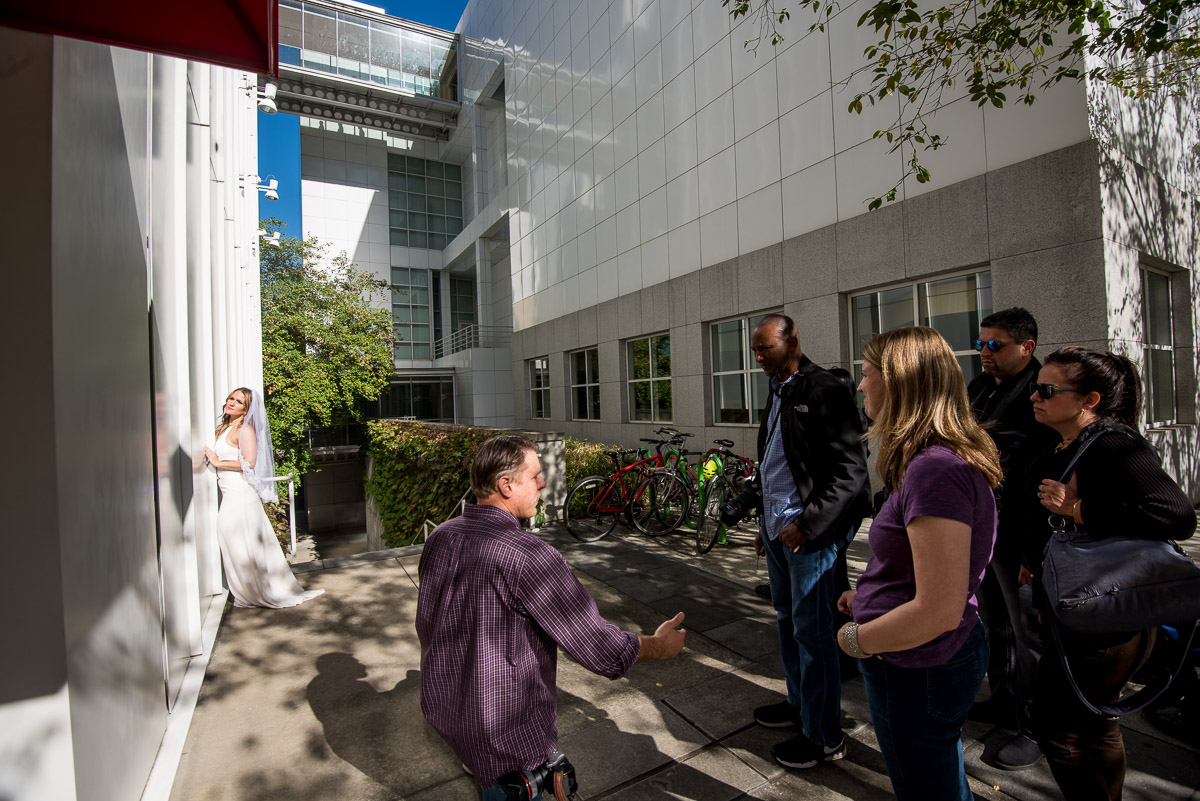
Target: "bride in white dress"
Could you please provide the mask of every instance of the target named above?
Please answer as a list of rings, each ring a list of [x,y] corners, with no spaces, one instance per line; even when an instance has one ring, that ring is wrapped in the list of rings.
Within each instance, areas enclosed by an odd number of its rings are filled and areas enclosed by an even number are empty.
[[[213,448],[204,447],[206,459],[217,471],[222,497],[217,517],[217,531],[226,578],[235,606],[278,608],[294,606],[321,594],[324,590],[307,591],[296,581],[284,556],[262,504],[277,501],[274,481],[274,460],[271,452],[269,426],[261,397],[245,387],[231,392],[227,398]]]

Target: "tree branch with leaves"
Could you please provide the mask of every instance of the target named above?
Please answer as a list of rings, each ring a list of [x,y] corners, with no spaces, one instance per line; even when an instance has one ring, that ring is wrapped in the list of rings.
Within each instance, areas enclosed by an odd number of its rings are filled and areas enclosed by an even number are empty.
[[[306,445],[308,429],[362,420],[362,403],[378,399],[393,372],[393,329],[388,299],[388,283],[356,267],[344,253],[326,259],[328,247],[313,237],[306,239],[282,236],[278,247],[264,244],[260,253],[264,392],[280,474],[308,472],[314,463]],[[271,217],[260,226],[269,232],[282,231],[287,225]]]
[[[1180,97],[1196,91],[1200,62],[1200,0],[1161,0],[1117,2],[1110,0],[962,0],[923,10],[915,0],[878,0],[858,17],[857,27],[869,26],[879,39],[865,49],[863,65],[834,85],[845,86],[860,74],[869,74],[869,86],[853,95],[846,109],[853,114],[898,95],[901,109],[894,123],[873,135],[889,143],[889,153],[903,152],[906,170],[892,187],[869,201],[870,210],[894,200],[903,181],[911,175],[920,184],[930,181],[930,171],[921,164],[920,154],[943,146],[948,140],[930,129],[927,118],[941,106],[946,93],[964,91],[977,105],[1001,107],[1010,101],[1032,105],[1039,95],[1062,81],[1091,81],[1110,86],[1129,99],[1160,95]],[[764,42],[776,46],[784,41],[783,29],[793,11],[773,0],[721,0],[733,18],[751,20],[745,47],[756,52]],[[807,31],[822,31],[841,7],[830,0],[801,0],[793,7],[813,15]]]

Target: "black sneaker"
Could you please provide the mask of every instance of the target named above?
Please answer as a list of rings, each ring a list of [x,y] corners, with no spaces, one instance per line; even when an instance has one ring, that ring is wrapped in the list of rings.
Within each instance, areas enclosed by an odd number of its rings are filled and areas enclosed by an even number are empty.
[[[800,709],[786,701],[773,704],[759,707],[754,710],[754,720],[760,725],[770,728],[785,728],[800,725]]]
[[[773,747],[772,754],[778,763],[787,767],[799,769],[806,769],[811,768],[824,761],[831,761],[843,758],[847,752],[844,737],[836,744],[832,746],[821,746],[811,740],[803,733]]]
[[[1010,742],[998,750],[994,760],[996,766],[1006,771],[1016,771],[1026,769],[1037,763],[1042,756],[1039,746],[1029,735],[1022,733],[1013,738]]]

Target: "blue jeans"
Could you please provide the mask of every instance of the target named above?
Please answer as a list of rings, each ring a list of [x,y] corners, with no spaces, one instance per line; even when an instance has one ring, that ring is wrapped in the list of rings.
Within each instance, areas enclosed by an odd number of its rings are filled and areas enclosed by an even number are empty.
[[[833,614],[837,547],[829,546],[813,553],[792,552],[779,541],[764,538],[773,605],[776,611],[789,703],[799,707],[803,732],[810,739],[822,745],[831,746],[841,742],[843,737],[840,725],[840,672]]]
[[[988,663],[989,653],[983,626],[977,622],[961,649],[943,665],[930,668],[904,668],[874,657],[859,663],[865,681],[872,722],[898,801],[973,801],[963,766],[961,734],[969,709],[982,683]]]

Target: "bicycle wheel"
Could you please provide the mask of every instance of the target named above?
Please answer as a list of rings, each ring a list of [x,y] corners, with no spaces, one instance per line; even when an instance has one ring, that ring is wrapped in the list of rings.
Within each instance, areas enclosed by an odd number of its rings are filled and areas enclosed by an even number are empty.
[[[611,508],[618,499],[608,478],[599,476],[590,476],[580,481],[568,494],[563,514],[567,530],[577,539],[584,542],[595,541],[605,536],[615,527],[619,511]]]
[[[715,476],[706,482],[704,488],[704,508],[698,511],[697,541],[696,545],[698,554],[704,554],[710,551],[726,527],[720,520],[720,507],[726,502],[729,492],[729,483],[721,476]]]
[[[634,527],[639,531],[650,536],[660,536],[674,532],[684,520],[689,496],[686,486],[676,475],[664,472],[651,474],[641,483],[635,492],[632,506]]]

